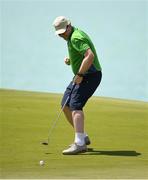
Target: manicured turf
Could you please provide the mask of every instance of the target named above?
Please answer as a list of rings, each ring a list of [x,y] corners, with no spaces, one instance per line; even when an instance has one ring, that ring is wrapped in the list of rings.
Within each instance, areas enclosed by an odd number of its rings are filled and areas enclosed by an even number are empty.
[[[65,120],[64,115],[62,115],[52,135],[50,145],[46,146],[40,145],[40,142],[47,139],[49,129],[52,119],[55,119],[60,109],[60,101],[62,96],[54,94],[26,92],[20,91],[0,90],[1,105],[0,106],[1,114],[0,127],[1,125],[0,148],[0,163],[1,169],[0,178],[62,178],[66,179],[75,178],[87,178],[91,179],[96,178],[110,178],[114,179],[119,178],[148,178],[148,103],[104,98],[94,97],[90,100],[84,110],[86,114],[86,130],[91,138],[92,143],[89,148],[94,148],[86,153],[72,156],[64,156],[61,152],[67,145],[72,143],[74,135],[72,129]],[[39,165],[39,160],[44,160],[46,165],[42,166]]]

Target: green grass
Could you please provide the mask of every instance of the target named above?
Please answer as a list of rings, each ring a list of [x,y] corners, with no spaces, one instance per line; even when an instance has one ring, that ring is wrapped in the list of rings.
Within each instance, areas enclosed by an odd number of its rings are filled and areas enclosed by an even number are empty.
[[[148,178],[148,104],[143,102],[112,99],[96,97],[92,97],[89,101],[84,110],[86,115],[85,124],[86,124],[85,128],[91,139],[92,143],[89,147],[94,149],[83,154],[71,156],[65,156],[61,154],[62,150],[66,148],[68,144],[72,143],[74,136],[73,130],[65,120],[64,115],[62,115],[52,135],[49,147],[40,145],[40,142],[47,139],[49,127],[52,120],[56,118],[60,108],[61,95],[20,91],[6,90],[0,90],[0,110],[1,116],[0,125],[1,129],[0,144],[0,168],[1,166],[0,178],[51,178],[62,178],[66,179],[75,178],[87,178],[91,179],[100,178],[113,178],[111,179],[126,178]],[[40,159],[45,161],[45,166],[40,166],[39,163]]]

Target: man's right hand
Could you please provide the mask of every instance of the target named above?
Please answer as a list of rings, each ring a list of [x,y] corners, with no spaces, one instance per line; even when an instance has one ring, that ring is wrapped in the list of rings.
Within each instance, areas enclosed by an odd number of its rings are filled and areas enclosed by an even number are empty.
[[[66,57],[64,59],[65,64],[70,65],[70,59]]]

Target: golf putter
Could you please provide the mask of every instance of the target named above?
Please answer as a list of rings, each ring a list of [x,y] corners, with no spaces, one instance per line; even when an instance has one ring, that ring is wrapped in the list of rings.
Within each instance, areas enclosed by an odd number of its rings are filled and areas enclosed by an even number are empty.
[[[73,83],[72,86],[71,92],[70,93],[66,100],[59,113],[56,120],[52,120],[51,127],[49,130],[48,136],[48,140],[44,142],[40,143],[43,145],[48,145],[50,140],[51,135],[59,119],[61,115],[63,110],[65,107],[68,101],[69,100],[72,93],[76,85],[77,84]]]

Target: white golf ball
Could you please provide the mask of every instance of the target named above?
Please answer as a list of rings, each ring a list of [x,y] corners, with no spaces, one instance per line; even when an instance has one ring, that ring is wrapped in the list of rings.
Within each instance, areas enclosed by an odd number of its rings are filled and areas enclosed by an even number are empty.
[[[42,166],[44,165],[44,161],[42,160],[38,163]]]

